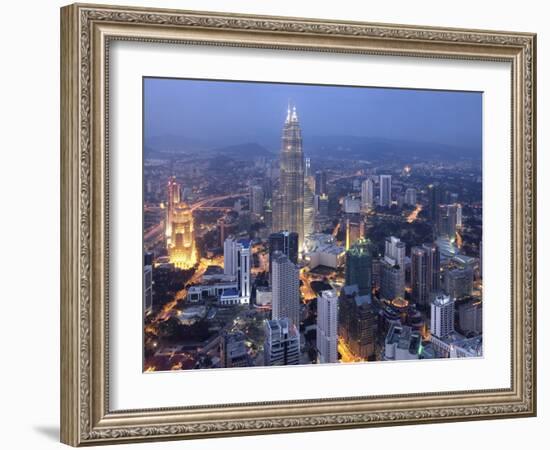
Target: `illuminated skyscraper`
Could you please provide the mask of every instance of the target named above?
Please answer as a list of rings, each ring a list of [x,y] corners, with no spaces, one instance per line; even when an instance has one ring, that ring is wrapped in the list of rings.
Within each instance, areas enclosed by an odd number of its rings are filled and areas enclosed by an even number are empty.
[[[299,249],[302,245],[304,236],[304,161],[301,131],[295,106],[291,110],[289,106],[283,130],[282,141],[282,147],[280,157],[280,182],[279,193],[275,206],[276,210],[273,217],[276,222],[275,231],[286,231],[298,233]]]
[[[190,207],[185,203],[179,202],[172,208],[171,234],[168,249],[170,261],[175,267],[184,269],[189,268],[196,264],[197,258],[195,242],[193,216]]]

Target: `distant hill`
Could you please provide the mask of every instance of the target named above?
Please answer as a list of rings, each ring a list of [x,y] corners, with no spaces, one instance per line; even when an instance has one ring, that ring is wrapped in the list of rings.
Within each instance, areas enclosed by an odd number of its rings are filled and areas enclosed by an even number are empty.
[[[252,159],[258,157],[272,157],[275,155],[263,146],[257,143],[250,142],[246,143],[222,147],[211,150],[212,153],[223,155],[229,157],[236,159]]]
[[[184,152],[201,151],[207,150],[209,146],[206,142],[199,140],[182,136],[170,135],[164,135],[162,136],[153,136],[145,139],[144,146],[145,153],[167,152],[172,153]]]
[[[313,157],[328,157],[332,156],[340,158],[364,160],[377,160],[381,158],[410,158],[415,157],[426,159],[437,159],[441,158],[450,159],[470,158],[481,159],[481,149],[441,144],[371,137],[351,136],[312,136],[304,140],[304,148],[307,154]]]

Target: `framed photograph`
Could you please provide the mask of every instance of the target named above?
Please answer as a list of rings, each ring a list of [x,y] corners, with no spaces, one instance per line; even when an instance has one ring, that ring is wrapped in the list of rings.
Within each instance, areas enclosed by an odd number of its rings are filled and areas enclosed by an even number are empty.
[[[457,29],[75,4],[61,9],[61,240],[61,441],[74,446],[145,441],[532,416],[536,414],[535,281],[536,272],[535,145],[536,35],[529,33]]]

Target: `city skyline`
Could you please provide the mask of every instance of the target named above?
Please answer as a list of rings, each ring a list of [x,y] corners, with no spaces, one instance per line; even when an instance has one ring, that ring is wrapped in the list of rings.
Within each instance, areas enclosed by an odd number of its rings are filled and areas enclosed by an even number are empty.
[[[405,145],[400,159],[375,142],[370,150],[378,155],[373,161],[346,155],[345,138],[328,152],[306,156],[307,136],[302,129],[302,106],[288,101],[285,118],[270,124],[279,133],[277,152],[248,151],[225,154],[222,159],[188,140],[185,151],[160,151],[144,154],[144,234],[143,243],[144,371],[178,370],[314,364],[326,364],[475,357],[482,356],[482,190],[481,153],[473,158],[444,157],[428,146],[423,158]],[[218,111],[210,110],[209,119],[199,119],[211,136],[221,129],[213,117]],[[233,104],[226,122],[250,122]],[[410,99],[408,91],[397,90],[385,99],[391,103],[396,91]],[[244,82],[237,91],[253,89],[257,86]],[[455,117],[464,112],[458,99]],[[144,111],[146,129],[151,126]],[[310,94],[311,86],[300,86]],[[435,93],[422,90],[429,98]],[[394,109],[404,103],[393,102]]]
[[[481,152],[482,138],[482,92],[427,90],[398,88],[246,82],[186,79],[170,79],[146,77],[144,81],[144,139],[146,146],[159,137],[183,138],[210,148],[253,142],[266,146],[271,151],[277,151],[280,135],[271,124],[283,121],[289,102],[299,107],[302,119],[301,126],[307,135],[316,139],[329,136],[365,137],[420,143],[437,144],[450,153],[460,147],[470,154]],[[208,129],[212,123],[216,123],[216,133],[210,133]]]

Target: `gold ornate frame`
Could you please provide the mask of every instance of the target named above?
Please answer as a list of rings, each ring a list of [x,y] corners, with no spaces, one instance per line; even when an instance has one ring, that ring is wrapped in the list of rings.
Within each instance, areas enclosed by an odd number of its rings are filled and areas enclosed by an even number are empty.
[[[451,421],[535,416],[536,412],[536,361],[535,308],[536,288],[535,133],[536,39],[535,34],[319,20],[74,4],[61,9],[61,401],[61,441],[74,446],[152,440],[208,437]],[[114,40],[132,40],[315,51],[414,56],[418,57],[508,61],[512,68],[512,351],[511,360],[512,384],[509,389],[314,400],[113,412],[109,409],[108,378],[107,288],[108,284],[107,196],[108,178],[108,117],[107,100],[109,43]]]

